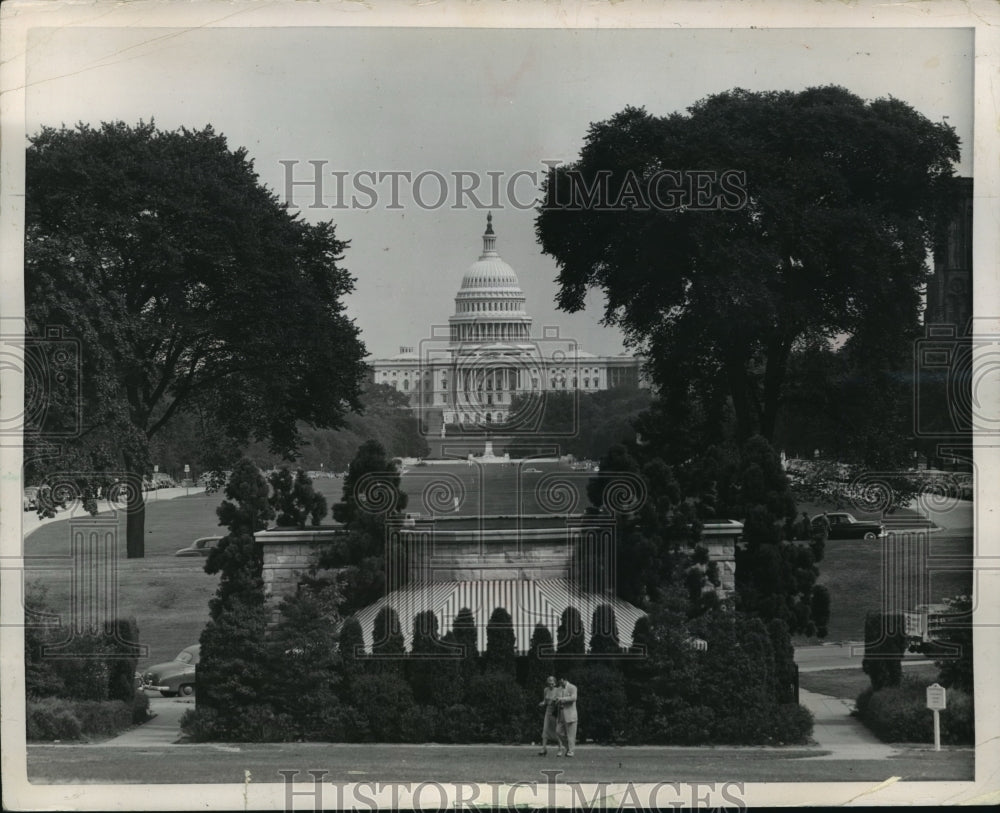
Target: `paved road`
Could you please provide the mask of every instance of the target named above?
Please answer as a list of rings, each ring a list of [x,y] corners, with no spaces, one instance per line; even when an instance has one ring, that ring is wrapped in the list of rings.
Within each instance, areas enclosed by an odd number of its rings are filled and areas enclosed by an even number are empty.
[[[820,646],[797,647],[795,651],[795,660],[799,667],[799,672],[812,672],[833,669],[860,669],[864,653],[864,641],[844,641]],[[906,653],[904,657],[904,665],[933,662],[918,653]]]

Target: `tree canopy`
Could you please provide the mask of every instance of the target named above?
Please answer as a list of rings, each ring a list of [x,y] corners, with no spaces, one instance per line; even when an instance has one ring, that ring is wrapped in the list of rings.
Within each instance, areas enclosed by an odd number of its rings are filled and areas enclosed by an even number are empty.
[[[336,237],[332,223],[303,223],[260,183],[245,149],[230,150],[224,137],[210,128],[162,132],[152,124],[111,123],[44,129],[32,137],[27,151],[25,293],[29,332],[41,335],[54,325],[79,344],[83,427],[76,438],[65,439],[63,458],[79,471],[121,468],[139,476],[149,471],[148,442],[178,414],[199,412],[209,417],[214,435],[239,442],[266,440],[275,453],[291,458],[302,441],[298,423],[336,428],[357,405],[365,351],[356,325],[346,316],[344,300],[355,281],[340,265],[347,244]],[[131,510],[128,546],[129,557],[143,555],[141,510]]]
[[[959,159],[959,141],[950,125],[929,121],[904,102],[891,98],[867,102],[840,87],[817,87],[798,92],[751,92],[738,89],[710,96],[682,112],[659,118],[633,106],[590,128],[578,161],[551,173],[536,224],[537,240],[559,265],[558,305],[570,313],[583,309],[587,290],[599,288],[606,296],[605,322],[622,327],[628,341],[649,353],[651,374],[666,399],[696,403],[699,391],[718,389],[729,397],[739,441],[756,434],[773,439],[790,353],[800,342],[844,336],[881,358],[904,351],[916,327],[929,255],[954,193],[953,164]]]

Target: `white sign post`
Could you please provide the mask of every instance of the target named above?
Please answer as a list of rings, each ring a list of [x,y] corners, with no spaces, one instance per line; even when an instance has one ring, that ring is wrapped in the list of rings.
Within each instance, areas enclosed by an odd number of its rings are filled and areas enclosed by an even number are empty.
[[[936,683],[926,688],[926,700],[927,708],[933,711],[934,727],[934,739],[935,751],[940,751],[940,711],[946,710],[946,689]]]
[[[184,465],[185,483],[186,495],[189,495],[190,479],[189,477],[190,469],[189,463]]]

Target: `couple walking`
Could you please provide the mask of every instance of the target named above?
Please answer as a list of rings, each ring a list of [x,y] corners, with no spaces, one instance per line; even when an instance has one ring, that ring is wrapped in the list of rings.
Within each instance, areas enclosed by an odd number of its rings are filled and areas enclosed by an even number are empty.
[[[557,756],[574,757],[577,723],[577,687],[561,677],[557,682],[555,677],[549,676],[546,680],[543,701],[538,705],[545,708],[542,737],[542,749],[538,755],[546,755],[548,741],[555,738],[559,745]]]

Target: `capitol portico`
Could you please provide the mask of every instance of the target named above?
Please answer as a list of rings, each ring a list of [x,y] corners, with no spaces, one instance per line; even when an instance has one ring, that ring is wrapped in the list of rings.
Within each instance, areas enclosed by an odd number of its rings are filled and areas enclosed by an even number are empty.
[[[392,386],[408,396],[411,407],[423,414],[425,431],[435,432],[443,425],[460,425],[467,428],[503,424],[509,420],[515,397],[552,391],[595,392],[621,386],[638,387],[647,385],[640,371],[641,360],[631,355],[599,356],[582,351],[573,340],[560,337],[557,329],[547,328],[538,335],[532,333],[532,320],[525,307],[525,297],[514,269],[501,258],[496,247],[497,237],[489,214],[481,254],[464,275],[446,329],[436,330],[416,347],[402,347],[396,356],[371,362],[373,382]]]

